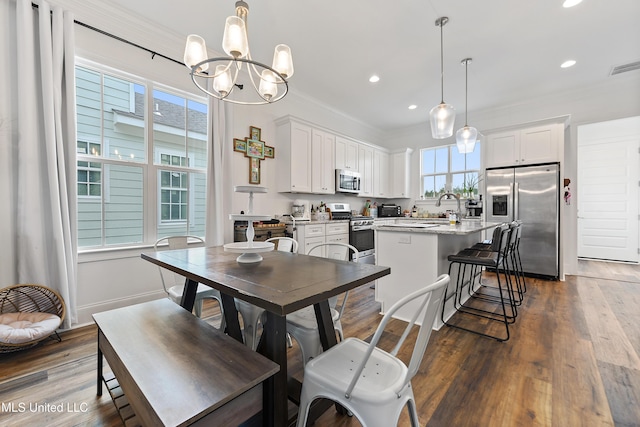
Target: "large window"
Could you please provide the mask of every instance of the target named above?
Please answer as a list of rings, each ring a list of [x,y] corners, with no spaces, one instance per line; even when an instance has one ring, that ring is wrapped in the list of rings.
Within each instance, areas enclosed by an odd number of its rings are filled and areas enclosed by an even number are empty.
[[[421,194],[426,198],[435,198],[447,191],[459,194],[463,197],[474,197],[478,195],[478,190],[481,153],[481,144],[477,142],[473,153],[459,154],[456,145],[452,145],[421,149]]]
[[[207,150],[207,107],[205,100],[129,75],[91,65],[76,66],[77,115],[78,129],[77,152],[78,245],[82,248],[116,247],[152,242],[165,235],[188,234],[204,236]]]

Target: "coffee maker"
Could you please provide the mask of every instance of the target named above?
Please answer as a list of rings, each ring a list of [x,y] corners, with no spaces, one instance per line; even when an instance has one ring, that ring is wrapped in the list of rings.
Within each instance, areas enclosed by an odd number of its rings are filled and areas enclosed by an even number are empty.
[[[483,206],[482,195],[480,195],[480,200],[469,199],[465,201],[466,216],[470,218],[477,218],[481,217],[483,210]]]

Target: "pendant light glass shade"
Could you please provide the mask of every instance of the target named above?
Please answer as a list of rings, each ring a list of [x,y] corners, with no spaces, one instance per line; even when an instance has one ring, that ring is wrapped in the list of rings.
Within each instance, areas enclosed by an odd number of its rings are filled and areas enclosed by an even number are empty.
[[[442,139],[447,138],[453,135],[453,130],[455,119],[455,109],[450,105],[445,103],[443,94],[444,88],[443,52],[443,32],[442,28],[448,21],[448,17],[440,17],[435,22],[436,26],[440,26],[441,38],[441,91],[442,99],[440,104],[431,109],[430,114],[430,120],[432,135],[433,139]]]
[[[477,128],[468,126],[467,121],[468,108],[467,104],[468,94],[468,63],[473,60],[470,58],[464,58],[461,62],[465,67],[465,125],[456,132],[456,143],[459,154],[464,154],[473,152],[474,150],[478,134]]]
[[[430,120],[432,135],[433,139],[443,139],[452,136],[455,119],[455,110],[450,104],[442,103],[430,109]]]
[[[459,129],[456,133],[456,143],[458,152],[462,154],[471,153],[474,151],[476,141],[477,141],[478,132],[476,128],[468,126],[463,126],[465,127]]]

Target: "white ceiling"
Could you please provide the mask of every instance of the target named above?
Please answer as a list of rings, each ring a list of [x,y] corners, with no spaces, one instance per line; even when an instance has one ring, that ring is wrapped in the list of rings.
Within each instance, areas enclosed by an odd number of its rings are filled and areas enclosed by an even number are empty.
[[[564,9],[561,0],[402,0],[398,1],[380,0],[247,0],[250,8],[248,23],[249,41],[254,60],[270,64],[275,44],[286,43],[292,48],[296,73],[290,80],[290,90],[318,100],[352,117],[383,131],[414,125],[428,121],[428,111],[440,102],[440,29],[434,24],[437,17],[448,16],[450,21],[444,28],[444,100],[455,107],[459,115],[464,115],[464,67],[459,64],[464,57],[474,58],[469,67],[469,124],[473,125],[473,112],[518,103],[522,100],[606,83],[613,67],[640,60],[640,0],[585,0],[574,8]],[[161,29],[182,37],[194,32],[204,37],[209,48],[220,51],[225,18],[235,13],[234,0],[110,0],[115,4],[158,24]],[[578,61],[574,67],[562,70],[559,65],[568,58]],[[367,81],[374,72],[382,79],[375,85]],[[183,52],[160,52],[180,60]],[[409,104],[416,104],[418,109],[408,110]]]

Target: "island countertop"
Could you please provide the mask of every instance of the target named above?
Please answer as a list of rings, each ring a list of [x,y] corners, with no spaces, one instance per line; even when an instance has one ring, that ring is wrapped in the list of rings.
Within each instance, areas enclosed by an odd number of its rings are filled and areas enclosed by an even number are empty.
[[[459,235],[466,235],[476,233],[483,230],[492,229],[496,227],[499,223],[479,220],[462,219],[460,223],[451,226],[447,220],[427,219],[414,219],[404,218],[396,220],[396,223],[390,224],[384,224],[376,225],[375,229],[379,231],[407,232],[414,233],[442,234]]]

